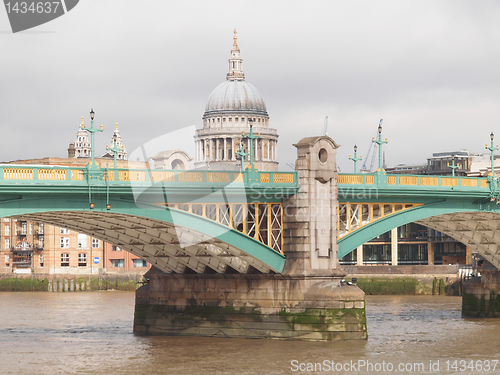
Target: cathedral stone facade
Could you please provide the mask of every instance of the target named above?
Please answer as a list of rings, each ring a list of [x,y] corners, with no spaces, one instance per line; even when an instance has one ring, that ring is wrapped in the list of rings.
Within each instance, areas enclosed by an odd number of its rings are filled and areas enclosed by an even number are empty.
[[[257,169],[267,171],[274,171],[278,170],[277,147],[278,135],[276,129],[269,128],[269,118],[264,100],[257,88],[246,81],[242,68],[242,61],[235,31],[234,36],[234,41],[229,60],[229,71],[225,81],[216,87],[210,95],[203,117],[203,128],[196,131],[195,139],[196,147],[195,168],[207,168],[215,170],[240,170],[241,161],[237,153],[243,148],[245,152],[249,153],[249,140],[242,135],[248,134],[251,126],[253,126],[253,133],[260,135],[253,143],[254,164]],[[249,160],[249,156],[245,156],[245,168]]]

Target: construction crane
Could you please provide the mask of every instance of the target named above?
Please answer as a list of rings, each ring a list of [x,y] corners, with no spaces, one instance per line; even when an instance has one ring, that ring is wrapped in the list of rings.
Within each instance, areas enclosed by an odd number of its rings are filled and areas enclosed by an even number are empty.
[[[374,167],[378,152],[378,144],[375,144],[371,139],[370,143],[368,151],[366,154],[366,157],[361,169],[360,172],[365,173],[369,172],[373,172],[375,169]],[[375,134],[375,135],[372,139],[376,139],[377,136],[378,138],[378,128]],[[370,161],[370,166],[368,170],[367,168],[367,163],[369,159]],[[383,120],[382,118],[379,122],[379,126],[382,126]],[[372,154],[370,159],[370,152],[372,152]],[[373,151],[372,151],[372,147],[373,147]]]

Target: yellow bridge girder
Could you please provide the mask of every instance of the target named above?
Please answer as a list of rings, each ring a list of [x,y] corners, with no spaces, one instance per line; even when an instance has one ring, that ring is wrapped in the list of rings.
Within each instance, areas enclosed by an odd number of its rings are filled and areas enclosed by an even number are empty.
[[[268,246],[279,253],[283,254],[283,208],[281,202],[249,203],[217,203],[189,202],[187,203],[155,203],[159,205],[188,212],[220,223],[247,235]]]
[[[337,209],[338,218],[337,229],[337,240],[375,221],[399,212],[423,205],[422,203],[362,203],[340,202]]]

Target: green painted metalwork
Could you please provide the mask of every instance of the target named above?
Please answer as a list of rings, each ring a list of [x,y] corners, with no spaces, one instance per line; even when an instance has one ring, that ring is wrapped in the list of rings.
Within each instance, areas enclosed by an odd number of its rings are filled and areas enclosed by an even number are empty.
[[[91,122],[91,127],[89,128],[85,128],[85,127],[82,120],[82,130],[84,130],[88,131],[91,135],[91,157],[90,168],[92,168],[96,167],[94,156],[94,133],[97,132],[103,132],[103,128],[102,124],[100,128],[94,128],[94,117],[95,113],[92,108],[90,112]]]
[[[239,151],[236,152],[236,154],[240,156],[241,160],[241,172],[243,173],[245,168],[244,167],[244,160],[247,155],[250,155],[250,153],[245,152],[243,145],[240,145]]]
[[[489,196],[492,191],[496,191],[497,188],[489,182],[487,178],[475,177],[463,177],[411,175],[392,175],[383,172],[371,174],[339,174],[338,183],[338,201],[362,202],[389,201],[393,197],[398,197],[398,201],[402,198],[409,202],[416,203],[421,203],[420,198],[441,196],[446,198],[451,197],[460,197],[485,198]]]
[[[491,144],[489,148],[487,144],[486,144],[485,148],[490,151],[491,171],[491,176],[494,177],[495,177],[494,165],[494,151],[498,150],[499,148],[498,144],[495,148],[493,141],[494,141],[494,134],[495,133],[491,132],[490,136]]]
[[[58,197],[35,194],[29,194],[29,196],[13,196],[9,199],[0,200],[0,217],[23,216],[27,217],[31,214],[50,212],[54,213],[71,211],[76,212],[89,212],[111,214],[115,213],[151,219],[170,224],[178,229],[196,231],[231,245],[265,263],[276,272],[282,272],[285,262],[285,257],[262,243],[240,232],[211,220],[179,210],[151,205],[145,203],[137,204],[133,200],[111,199],[110,202],[113,208],[111,212],[106,209],[106,201],[104,197],[95,199],[95,207],[92,211],[88,207],[88,202],[85,195],[75,194],[68,194]],[[133,248],[128,250],[133,252]]]
[[[118,151],[122,151],[123,149],[123,145],[121,148],[117,147],[117,145],[116,132],[113,137],[113,146],[114,147],[106,146],[106,150],[109,151],[113,152],[114,163],[114,167],[116,170],[117,166],[117,157]],[[118,126],[117,124],[116,126]]]
[[[260,172],[256,170],[240,172],[219,171],[130,169],[102,168],[98,166],[75,167],[32,165],[21,165],[5,164],[0,166],[0,217],[36,215],[38,213],[76,212],[120,214],[141,218],[151,219],[186,230],[186,232],[195,231],[240,250],[263,263],[276,272],[281,272],[284,266],[285,257],[265,244],[225,225],[190,213],[165,207],[165,203],[186,202],[217,202],[221,203],[244,202],[282,202],[285,197],[295,194],[298,189],[297,172]]]
[[[455,177],[455,171],[458,167],[459,166],[455,165],[455,155],[453,155],[452,158],[452,165],[448,165],[448,168],[451,168],[452,172],[452,177]]]
[[[256,135],[253,134],[253,126],[252,121],[253,120],[249,119],[250,125],[250,132],[248,135],[244,134],[243,133],[243,137],[249,139],[249,145],[250,151],[249,149],[250,157],[250,168],[251,170],[255,170],[254,164],[253,145],[253,140],[260,137],[260,134]]]
[[[142,188],[154,186],[174,192],[181,191],[188,193],[187,189],[212,191],[214,189],[240,190],[244,187],[246,194],[257,194],[261,193],[276,194],[287,196],[295,194],[298,188],[297,172],[265,172],[255,171],[250,177],[248,172],[193,170],[173,170],[102,168],[90,175],[85,167],[44,166],[4,164],[0,166],[0,193],[9,185],[14,185],[22,189],[57,189],[58,186],[62,185],[74,188],[93,186],[107,186],[117,191],[130,191],[132,187]]]
[[[354,163],[354,173],[357,173],[357,161],[363,160],[361,155],[358,159],[357,156],[357,145],[355,145],[354,148],[354,157],[351,157],[349,154],[349,160],[352,160]]]
[[[378,138],[377,140],[373,139],[372,142],[377,144],[378,145],[379,157],[379,169],[377,170],[381,171],[383,170],[382,153],[382,146],[383,144],[387,144],[388,142],[387,137],[385,141],[382,141],[381,137],[382,129],[382,124],[383,120],[381,119],[379,123],[378,130]]]
[[[451,213],[484,211],[500,213],[500,206],[495,203],[499,194],[498,179],[476,177],[446,176],[402,175],[389,175],[382,171],[374,174],[339,174],[338,181],[338,202],[363,203],[386,203],[393,202],[422,204],[420,206],[394,213],[386,217],[379,218],[371,223],[366,224],[338,240],[339,250],[337,258],[341,258],[366,242],[392,229],[411,222],[434,216]]]
[[[339,259],[348,254],[359,246],[378,236],[402,225],[430,217],[453,213],[466,212],[476,212],[480,211],[500,213],[500,206],[486,200],[481,202],[479,201],[459,199],[448,199],[446,200],[440,200],[430,201],[426,204],[379,219],[345,236],[338,241],[339,248],[338,255]]]

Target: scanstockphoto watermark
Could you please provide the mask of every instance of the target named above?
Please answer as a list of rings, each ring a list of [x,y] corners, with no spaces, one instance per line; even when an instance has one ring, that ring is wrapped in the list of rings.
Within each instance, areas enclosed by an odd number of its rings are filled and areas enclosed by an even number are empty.
[[[349,187],[339,187],[338,192],[338,199],[342,201],[355,199],[358,200],[369,200],[378,199],[379,195],[379,189],[376,187],[370,187],[364,186],[360,187]]]
[[[204,180],[212,170],[210,163],[198,163],[198,169],[190,169],[191,159],[190,155],[194,155],[194,145],[192,141],[192,136],[196,131],[196,127],[192,125],[159,136],[143,144],[131,152],[128,157],[130,170],[134,169],[137,162],[146,164],[150,176],[156,172],[160,173],[164,169],[171,171],[175,170],[188,179],[176,181],[182,183],[187,183],[182,190],[177,189],[169,190],[169,183],[173,182],[167,177],[158,180],[150,179],[146,181],[131,181],[131,186],[135,202],[138,206],[145,209],[162,210],[167,206],[175,202],[194,205],[202,205],[208,202],[218,202],[230,206],[234,204],[247,204],[247,198],[245,186],[234,181],[228,181],[221,184],[213,181]],[[170,214],[179,239],[180,244],[183,248],[197,244],[202,241],[201,237],[191,236],[186,236],[184,228],[176,223],[182,222],[185,212],[176,210],[170,210]],[[211,233],[211,237],[218,237],[231,230],[230,226],[220,226],[215,232]]]
[[[303,362],[296,360],[290,361],[290,370],[295,373],[305,372],[310,373],[319,372],[323,373],[327,372],[334,373],[361,373],[374,374],[379,373],[383,374],[390,373],[434,373],[438,374],[447,373],[462,373],[466,374],[473,373],[496,373],[499,367],[499,360],[495,359],[475,360],[455,359],[408,362],[374,361],[361,359],[357,360],[343,361],[325,360],[318,362]]]
[[[35,0],[26,0],[20,1],[4,0],[5,7],[13,33],[33,28],[53,20],[65,14],[74,8],[78,4],[79,0],[53,0],[49,1]]]

